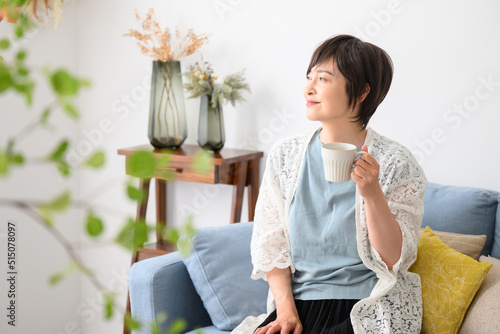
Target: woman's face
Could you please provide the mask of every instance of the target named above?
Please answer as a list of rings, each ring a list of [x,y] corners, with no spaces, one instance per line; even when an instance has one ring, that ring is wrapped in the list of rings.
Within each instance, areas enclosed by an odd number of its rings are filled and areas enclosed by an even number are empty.
[[[307,81],[303,93],[306,100],[306,115],[309,120],[319,121],[328,123],[340,118],[346,118],[352,116],[352,111],[349,107],[348,102],[348,96],[345,89],[346,81],[345,77],[339,71],[336,64],[333,63],[333,58],[325,63],[319,64],[312,68],[310,73],[306,77]]]

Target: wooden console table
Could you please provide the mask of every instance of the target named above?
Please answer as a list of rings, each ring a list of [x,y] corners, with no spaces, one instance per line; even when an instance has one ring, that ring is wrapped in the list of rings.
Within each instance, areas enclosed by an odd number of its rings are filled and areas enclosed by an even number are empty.
[[[264,152],[238,149],[223,148],[220,153],[213,154],[208,174],[198,174],[192,167],[196,154],[200,150],[200,146],[184,144],[180,149],[157,149],[149,145],[137,146],[118,150],[118,154],[126,156],[126,166],[128,166],[129,156],[140,151],[146,151],[152,153],[154,157],[160,159],[163,155],[168,155],[168,166],[156,168],[152,177],[140,179],[140,188],[145,195],[142,201],[138,202],[136,217],[138,221],[145,218],[148,201],[150,180],[155,177],[156,193],[156,207],[157,225],[166,226],[166,181],[171,180],[215,184],[226,184],[234,186],[233,191],[230,224],[240,222],[245,187],[248,186],[248,209],[249,221],[253,221],[256,202],[258,197],[259,185],[259,161]],[[150,243],[134,250],[132,257],[132,264],[143,259],[160,255],[175,251],[175,247],[163,241],[161,237],[161,232],[157,232],[157,238],[156,243]],[[127,301],[127,313],[130,313],[130,301],[128,296]],[[124,328],[124,334],[130,333]],[[127,174],[130,174],[127,167]]]

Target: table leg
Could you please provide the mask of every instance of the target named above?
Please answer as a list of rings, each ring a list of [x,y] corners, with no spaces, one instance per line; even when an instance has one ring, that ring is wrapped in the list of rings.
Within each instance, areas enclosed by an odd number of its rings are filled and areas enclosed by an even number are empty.
[[[166,180],[156,179],[156,197],[157,219],[157,244],[163,244],[162,232],[166,225]]]
[[[249,163],[248,177],[247,184],[249,185],[248,190],[248,207],[249,221],[254,221],[255,209],[259,191],[259,158],[254,158]]]
[[[136,223],[141,221],[145,221],[146,216],[149,192],[150,179],[141,178],[139,188],[143,192],[144,196],[142,200],[138,202],[137,206],[136,219]],[[130,298],[129,291],[127,291],[127,297],[126,316],[131,314]],[[139,252],[134,248],[132,256],[132,264],[134,264],[138,259]],[[125,318],[124,320],[124,327],[123,334],[130,334],[125,325]]]
[[[233,196],[231,213],[230,222],[232,224],[241,221],[241,213],[243,201],[244,194],[244,190],[247,177],[247,171],[248,161],[243,161],[236,163],[235,168],[235,174],[236,186],[233,190]]]
[[[143,199],[140,202],[139,200],[137,206],[136,219],[136,223],[139,223],[141,221],[145,221],[146,216],[149,193],[150,179],[148,178],[141,178],[140,181],[139,189],[144,195]],[[138,253],[136,249],[134,249],[133,254],[132,260],[132,264],[138,261]]]

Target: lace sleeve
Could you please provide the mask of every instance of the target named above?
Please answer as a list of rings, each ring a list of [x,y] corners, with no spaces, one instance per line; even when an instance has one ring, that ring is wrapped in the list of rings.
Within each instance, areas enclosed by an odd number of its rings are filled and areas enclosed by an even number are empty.
[[[419,229],[421,225],[424,211],[424,195],[427,184],[427,180],[425,178],[416,178],[409,180],[392,191],[388,200],[389,207],[400,226],[403,239],[400,259],[396,263],[392,268],[395,273],[401,269],[407,270],[416,259],[419,233]]]
[[[256,205],[253,231],[251,245],[251,252],[253,268],[252,279],[257,279],[261,278],[266,280],[266,272],[274,268],[279,268],[283,269],[290,266],[293,273],[293,268],[291,260],[289,244],[285,235],[282,222],[284,215],[284,202],[280,188],[280,184],[276,170],[277,166],[272,163],[279,159],[272,159],[273,150],[271,152],[265,170]]]
[[[422,221],[424,210],[424,196],[427,185],[427,180],[421,168],[412,156],[406,156],[404,159],[398,160],[399,164],[392,161],[397,167],[390,168],[386,173],[385,178],[385,192],[388,205],[391,211],[399,225],[402,233],[402,241],[401,256],[392,268],[393,273],[397,273],[400,269],[407,270],[416,259],[418,242],[419,231]],[[371,246],[371,252],[377,263],[383,267],[387,268],[379,253]],[[400,162],[405,161],[405,163]]]

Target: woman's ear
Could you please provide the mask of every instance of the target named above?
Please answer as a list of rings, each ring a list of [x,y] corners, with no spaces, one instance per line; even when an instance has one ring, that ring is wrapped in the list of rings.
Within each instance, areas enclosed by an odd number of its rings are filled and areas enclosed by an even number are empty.
[[[356,103],[362,103],[366,97],[369,93],[370,91],[370,86],[367,82],[365,85],[365,92],[358,98],[358,102]]]

